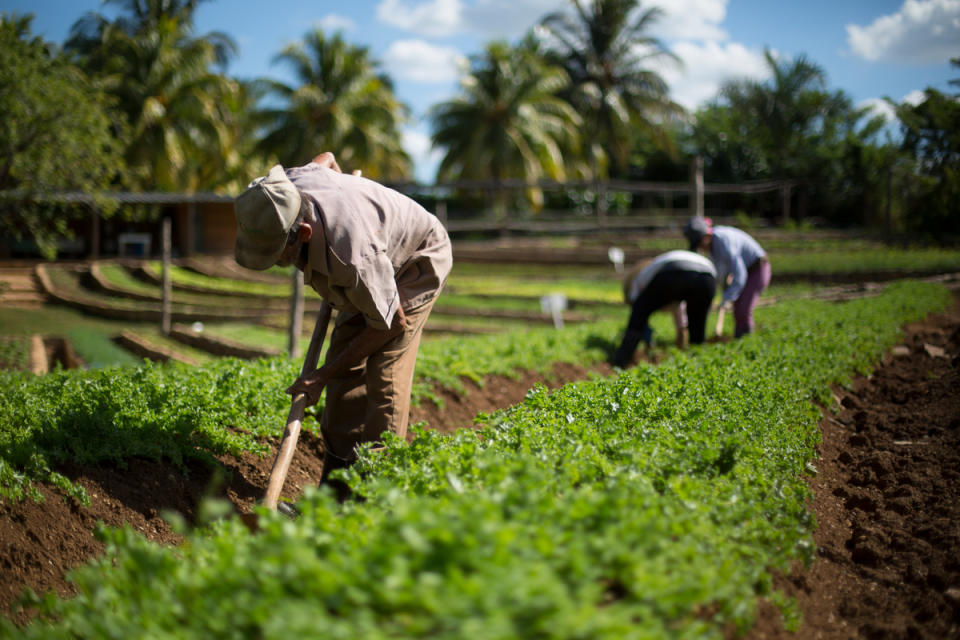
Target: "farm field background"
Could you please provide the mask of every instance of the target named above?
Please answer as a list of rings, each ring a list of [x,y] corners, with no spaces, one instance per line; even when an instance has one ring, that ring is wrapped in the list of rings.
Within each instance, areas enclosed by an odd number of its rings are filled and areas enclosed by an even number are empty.
[[[873,286],[833,286],[852,272],[958,272],[958,251],[890,250],[864,244],[828,244],[822,258],[784,239],[779,255],[771,248],[775,277],[822,272],[824,279],[772,286],[757,317],[762,329],[748,339],[677,351],[668,317],[655,318],[656,344],[652,361],[620,374],[603,364],[627,318],[618,276],[609,265],[525,268],[521,265],[458,264],[430,322],[439,328],[425,340],[418,363],[415,401],[425,422],[408,444],[389,442],[387,452],[368,456],[346,476],[364,501],[341,504],[309,487],[320,444],[310,420],[287,497],[302,495],[300,520],[269,518],[256,536],[222,514],[252,508],[290,404],[280,390],[295,376],[298,364],[280,356],[249,360],[215,357],[171,341],[163,344],[200,364],[131,364],[128,357],[99,355],[86,370],[61,370],[39,377],[13,372],[2,374],[0,489],[8,511],[47,495],[47,504],[67,499],[77,512],[95,508],[102,495],[91,495],[91,468],[172,476],[171,485],[196,488],[176,505],[159,504],[126,529],[102,533],[107,555],[77,574],[77,598],[29,603],[42,618],[19,630],[6,622],[2,633],[26,637],[99,637],[105,633],[219,637],[256,632],[272,638],[322,626],[332,637],[463,636],[465,632],[484,637],[717,637],[751,628],[759,602],[775,602],[788,626],[798,623],[798,607],[774,587],[774,575],[814,556],[807,479],[817,474],[818,406],[838,409],[833,393],[871,369],[900,336],[900,326],[951,304],[944,286],[914,281]],[[91,264],[50,268],[54,285],[107,307],[152,311],[160,291],[148,274],[158,266],[102,263],[98,274],[111,288],[90,286]],[[14,337],[58,327],[94,337],[77,351],[105,349],[120,326],[161,342],[155,322],[99,319],[55,306],[38,311],[1,310],[5,332]],[[254,282],[184,267],[174,270],[174,301],[185,315],[197,307],[243,308],[244,293],[265,294]],[[276,275],[277,311],[258,301],[257,321],[204,322],[204,332],[252,347],[283,351],[287,277]],[[511,381],[522,404],[473,417],[438,423],[460,398]],[[539,296],[562,291],[572,303],[560,331],[540,309]],[[184,515],[163,521],[159,514],[172,506]],[[61,581],[35,582],[74,593]]]
[[[55,334],[62,325],[80,360],[91,367],[138,362],[143,356],[179,359],[189,363],[202,363],[219,354],[241,353],[211,343],[222,342],[251,350],[245,357],[276,355],[286,350],[289,300],[291,288],[290,273],[280,269],[259,273],[242,270],[227,258],[182,260],[171,270],[173,322],[202,328],[202,336],[187,336],[187,327],[172,337],[160,333],[161,265],[156,261],[106,261],[44,265],[42,283],[62,304],[42,311],[0,308],[3,333],[11,353],[25,351],[21,341],[30,333]],[[602,320],[624,322],[629,310],[623,305],[620,275],[606,257],[606,249],[615,242],[627,248],[628,262],[683,246],[674,236],[645,236],[635,239],[609,238],[605,241],[556,238],[544,242],[522,241],[486,243],[479,250],[466,243],[461,252],[471,257],[486,255],[497,262],[458,261],[427,325],[426,339],[522,330],[529,326],[552,325],[552,317],[542,310],[541,297],[561,293],[568,300],[563,322],[574,324]],[[858,289],[862,282],[960,272],[960,251],[934,248],[890,248],[878,242],[843,234],[777,233],[758,235],[770,254],[774,273],[773,284],[764,301],[819,296],[840,296]],[[301,352],[308,341],[319,299],[308,291]],[[117,347],[115,339],[123,328],[146,348],[130,356]],[[668,344],[672,328],[665,323],[657,338]],[[588,258],[581,264],[562,261],[568,253]],[[545,252],[558,259],[548,264],[534,262]],[[67,312],[68,307],[84,313],[84,318]],[[155,346],[159,356],[149,350]]]

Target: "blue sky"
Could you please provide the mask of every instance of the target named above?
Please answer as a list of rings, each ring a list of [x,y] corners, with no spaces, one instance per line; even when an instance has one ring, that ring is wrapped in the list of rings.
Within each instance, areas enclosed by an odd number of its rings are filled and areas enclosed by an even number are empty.
[[[946,81],[960,77],[960,70],[949,67],[949,57],[960,57],[960,0],[647,0],[642,6],[660,5],[666,14],[650,32],[664,41],[684,62],[683,68],[662,68],[675,100],[691,109],[714,96],[720,83],[729,77],[765,77],[764,47],[790,59],[802,54],[825,69],[830,89],[842,89],[857,103],[876,103],[885,96],[898,101],[915,99],[926,86],[951,91]],[[415,159],[417,178],[431,182],[438,157],[429,149],[429,127],[425,116],[430,106],[455,95],[465,57],[481,51],[484,43],[499,38],[515,40],[546,14],[570,6],[565,0],[356,0],[338,3],[322,0],[207,0],[196,13],[196,32],[224,31],[238,43],[239,51],[227,71],[235,76],[288,78],[286,70],[272,61],[285,44],[301,39],[313,26],[342,31],[348,41],[367,46],[394,80],[398,96],[413,110],[413,118],[404,131],[404,146]],[[61,44],[75,21],[88,11],[113,12],[96,0],[0,0],[0,12],[34,13],[33,32]]]

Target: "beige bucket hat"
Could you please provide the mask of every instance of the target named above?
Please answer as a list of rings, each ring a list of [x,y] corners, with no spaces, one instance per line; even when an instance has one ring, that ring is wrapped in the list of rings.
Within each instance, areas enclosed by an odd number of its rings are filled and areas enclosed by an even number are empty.
[[[264,270],[274,265],[281,255],[285,247],[288,233],[296,219],[300,208],[301,198],[298,190],[286,175],[282,166],[278,164],[271,168],[267,175],[254,179],[233,203],[238,227],[235,249],[235,260],[239,265],[256,270]]]

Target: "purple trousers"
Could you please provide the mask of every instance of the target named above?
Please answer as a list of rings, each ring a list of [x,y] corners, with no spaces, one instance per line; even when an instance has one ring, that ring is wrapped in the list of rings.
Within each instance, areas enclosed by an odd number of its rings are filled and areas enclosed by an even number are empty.
[[[735,324],[735,337],[740,337],[753,331],[754,325],[753,312],[760,295],[769,285],[771,278],[771,268],[768,259],[761,259],[748,269],[748,276],[747,281],[739,297],[734,303],[733,308]]]

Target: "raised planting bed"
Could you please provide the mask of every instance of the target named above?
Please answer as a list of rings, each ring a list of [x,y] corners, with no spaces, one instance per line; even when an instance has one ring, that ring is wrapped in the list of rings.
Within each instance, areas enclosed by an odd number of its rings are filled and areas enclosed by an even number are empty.
[[[274,285],[289,285],[291,276],[290,268],[275,267],[265,271],[256,271],[244,268],[237,264],[232,256],[197,256],[180,260],[181,265],[195,272],[211,278],[228,279],[264,283]]]
[[[25,628],[4,630],[24,638],[128,636],[212,637],[226,629],[247,636],[306,636],[319,627],[334,637],[671,638],[728,638],[746,632],[756,620],[758,598],[771,602],[795,620],[796,610],[776,587],[776,577],[815,557],[808,479],[817,472],[820,408],[834,406],[835,387],[847,387],[901,340],[901,327],[951,302],[943,286],[911,282],[890,287],[878,297],[842,303],[796,301],[758,310],[758,331],[745,339],[693,348],[659,363],[550,390],[534,385],[517,406],[478,417],[477,427],[446,435],[417,427],[406,444],[388,437],[383,451],[367,451],[343,477],[361,498],[340,504],[329,491],[304,491],[297,520],[261,511],[259,532],[253,534],[234,517],[192,529],[179,520],[180,545],[159,544],[130,528],[105,533],[108,553],[75,574],[75,596],[37,603],[39,617]],[[172,470],[212,453],[249,477],[231,483],[250,504],[263,480],[249,453],[272,453],[257,436],[279,436],[290,400],[276,391],[296,375],[297,365],[273,359],[251,363],[228,359],[202,367],[143,367],[129,373],[64,372],[26,381],[2,377],[1,433],[10,434],[7,463],[29,481],[39,481],[58,455],[106,468],[120,461],[141,465],[140,480],[173,496],[178,485]],[[515,339],[464,338],[435,348],[419,381],[450,367],[455,357],[481,362],[536,362],[550,370],[564,352],[586,363],[604,354],[593,342],[612,328],[606,325],[561,332],[534,329]],[[316,469],[317,441],[307,432],[298,470]],[[171,460],[170,472],[157,473],[159,460]],[[217,506],[209,504],[193,513],[215,514]],[[934,607],[933,620],[951,610]],[[880,457],[863,467],[884,466]]]
[[[174,264],[171,268],[171,280],[173,288],[196,293],[226,295],[255,298],[277,298],[290,299],[293,285],[289,279],[286,283],[273,283],[244,281],[231,278],[212,277]],[[154,284],[162,283],[162,264],[158,261],[147,261],[139,264],[133,272],[136,276]]]
[[[129,351],[149,360],[157,362],[166,362],[173,361],[189,365],[195,365],[200,364],[201,360],[184,354],[179,351],[133,331],[124,331],[115,337],[116,343]]]
[[[170,335],[173,339],[216,356],[233,357],[244,359],[252,359],[264,357],[275,357],[283,354],[282,350],[263,347],[258,347],[214,335],[202,330],[198,331],[191,326],[177,324],[171,327]]]
[[[98,261],[89,263],[86,281],[90,282],[95,290],[111,296],[157,302],[162,300],[162,289],[161,282],[137,277],[130,271],[138,269],[136,265],[126,266],[121,264]],[[172,302],[183,305],[224,307],[236,309],[267,308],[281,312],[289,307],[289,299],[273,297],[266,297],[254,300],[249,296],[239,296],[222,293],[202,293],[186,291],[171,287]],[[319,308],[319,300],[306,300],[309,307],[314,310]]]
[[[83,267],[75,267],[71,270],[40,264],[35,270],[46,294],[55,301],[93,315],[108,318],[145,322],[150,321],[159,321],[162,313],[161,303],[140,300],[122,299],[85,290],[82,286]],[[256,321],[271,313],[271,309],[255,308],[235,309],[213,306],[186,305],[177,303],[171,306],[171,319],[180,322],[242,320]]]

